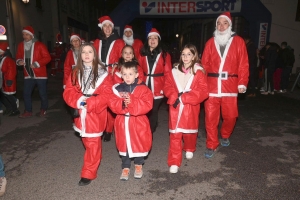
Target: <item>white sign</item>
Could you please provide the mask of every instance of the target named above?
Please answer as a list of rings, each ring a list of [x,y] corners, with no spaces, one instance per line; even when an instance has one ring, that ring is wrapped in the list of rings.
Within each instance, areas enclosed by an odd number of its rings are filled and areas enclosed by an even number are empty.
[[[1,35],[0,33],[0,40],[7,40],[7,36],[5,35]]]
[[[263,48],[266,44],[267,34],[268,27],[268,23],[260,23],[259,37],[258,46],[259,49]]]
[[[143,15],[196,15],[211,14],[222,13],[228,11],[232,13],[239,12],[241,11],[241,0],[140,0],[140,14]]]

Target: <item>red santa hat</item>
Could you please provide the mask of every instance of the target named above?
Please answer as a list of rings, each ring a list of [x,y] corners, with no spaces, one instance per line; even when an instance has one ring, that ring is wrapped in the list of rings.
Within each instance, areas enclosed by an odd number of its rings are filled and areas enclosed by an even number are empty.
[[[1,43],[0,44],[0,52],[5,52],[6,50],[7,48],[8,50],[8,43],[7,42],[3,42]]]
[[[78,34],[72,33],[70,37],[70,43],[71,43],[73,39],[77,38],[77,39],[81,40],[80,36]]]
[[[226,18],[226,19],[229,23],[230,26],[232,26],[232,20],[230,12],[225,12],[220,15],[218,17],[216,21],[216,25],[217,27],[217,22],[219,18]]]
[[[148,34],[147,38],[153,35],[155,35],[159,37],[159,39],[161,39],[160,34],[157,30],[156,28],[152,28]]]
[[[99,21],[98,27],[99,26],[102,30],[103,25],[106,23],[108,23],[112,25],[112,27],[114,27],[114,23],[113,22],[109,16],[103,16],[98,19]]]
[[[34,30],[32,26],[27,26],[23,28],[22,32],[25,32],[29,34],[33,37],[34,37]]]
[[[132,26],[128,25],[127,24],[124,28],[124,34],[125,32],[126,31],[131,31],[133,34]]]

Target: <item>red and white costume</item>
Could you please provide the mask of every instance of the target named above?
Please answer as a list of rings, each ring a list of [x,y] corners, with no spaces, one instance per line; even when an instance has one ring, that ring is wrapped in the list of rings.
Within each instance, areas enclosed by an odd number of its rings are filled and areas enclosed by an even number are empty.
[[[36,41],[37,42],[33,42],[31,49],[31,64],[33,64],[33,63],[37,66],[36,68],[32,68],[33,72],[33,78],[36,79],[47,79],[47,72],[46,65],[51,61],[51,57],[47,49],[47,48],[42,42]],[[25,52],[24,46],[24,42],[20,42],[18,46],[16,56],[16,61],[17,65],[20,60],[24,60],[25,62],[25,56],[24,52]],[[28,72],[27,71],[25,65],[24,68],[24,78],[26,79],[31,78]]]
[[[66,58],[64,64],[64,72],[63,85],[65,88],[66,83],[68,80],[68,79],[71,74],[74,67],[75,67],[77,63],[77,59],[75,53],[71,48],[67,53]]]
[[[129,94],[131,102],[127,108],[123,109],[122,104],[124,100],[120,95],[116,88],[119,84],[113,85],[113,92],[114,94],[110,96],[109,106],[113,112],[117,114],[114,127],[115,129],[115,133],[116,145],[120,155],[125,157],[127,151],[130,158],[135,157],[143,157],[147,156],[151,148],[152,144],[152,134],[150,128],[149,121],[146,115],[152,108],[153,104],[153,95],[149,88],[145,84],[137,85],[131,94]]]
[[[147,86],[150,80],[151,82],[151,91],[152,91],[154,95],[154,99],[160,99],[164,97],[163,93],[163,89],[165,80],[165,74],[166,74],[172,70],[171,59],[170,55],[166,52],[165,64],[162,57],[162,53],[158,53],[156,60],[153,67],[151,71],[149,70],[149,66],[147,56],[144,56],[140,57],[139,62],[141,63],[139,63],[143,70],[145,76],[143,81],[144,81]]]
[[[97,176],[97,170],[99,166],[102,155],[101,150],[101,137],[106,126],[107,112],[108,101],[111,94],[112,80],[110,75],[106,71],[97,81],[94,89],[90,87],[87,94],[92,95],[97,95],[88,97],[84,96],[80,88],[81,88],[82,83],[80,82],[75,85],[72,85],[71,76],[69,76],[69,80],[67,81],[65,91],[64,89],[63,97],[66,103],[71,107],[79,109],[80,117],[74,119],[74,123],[73,127],[75,131],[79,132],[80,136],[82,137],[82,141],[86,149],[84,157],[84,164],[82,169],[81,176],[82,177],[90,179],[95,179]],[[80,103],[86,98],[86,107],[80,106]]]
[[[123,47],[125,46],[125,42],[121,39],[116,39],[118,40],[114,40],[110,45],[104,65],[110,65],[118,62],[118,61],[121,56]],[[102,60],[101,57],[102,44],[102,40],[98,39],[96,39],[93,44],[98,54],[99,59]],[[109,74],[110,73],[112,69],[112,66],[108,66],[107,70],[108,70]]]
[[[139,60],[139,59],[141,56],[140,51],[143,46],[143,42],[139,39],[134,39],[134,41],[132,45],[132,47],[133,47],[136,58]]]
[[[218,133],[218,127],[220,115],[220,107],[221,109],[223,121],[221,131],[221,138],[229,138],[235,125],[238,114],[237,102],[238,90],[240,88],[246,89],[249,74],[248,55],[244,40],[238,36],[232,36],[226,45],[223,56],[221,56],[220,48],[215,39],[216,38],[211,38],[206,44],[201,61],[208,75],[208,84],[209,98],[205,103],[205,120],[207,135],[206,145],[208,149],[215,149],[219,146]]]
[[[16,80],[17,70],[15,62],[13,59],[7,56],[3,57],[0,63],[0,71],[1,71],[0,75],[3,76],[3,81],[4,82],[0,83],[0,89],[2,85],[2,91],[3,93],[8,95],[15,94],[16,92]],[[7,81],[12,81],[12,84],[10,85],[9,86]]]
[[[195,75],[190,71],[191,74],[184,88],[178,77],[184,73],[180,71],[177,67],[173,68],[165,77],[164,94],[168,99],[167,104],[169,104],[169,122],[170,142],[168,158],[168,166],[175,165],[179,167],[181,165],[182,157],[182,150],[192,152],[196,151],[196,143],[199,124],[200,103],[205,100],[208,96],[207,83],[207,79],[205,74],[201,71],[202,67],[195,65]],[[175,109],[173,105],[181,92],[183,93],[179,98],[180,102]],[[184,140],[184,147],[182,148],[182,137]]]

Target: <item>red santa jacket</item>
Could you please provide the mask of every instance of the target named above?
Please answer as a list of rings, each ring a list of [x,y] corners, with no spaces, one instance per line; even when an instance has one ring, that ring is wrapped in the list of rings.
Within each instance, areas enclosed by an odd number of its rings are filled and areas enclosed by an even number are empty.
[[[114,41],[113,41],[110,45],[106,59],[105,64],[107,65],[117,63],[119,59],[121,56],[122,50],[125,45],[125,43],[122,39],[118,39]],[[102,60],[101,57],[102,44],[102,40],[96,39],[94,42],[94,46],[98,54],[100,61]],[[112,69],[112,66],[108,66],[108,72],[110,73]]]
[[[115,68],[113,72],[113,82],[114,84],[123,82],[120,71],[119,69]],[[139,75],[138,78],[143,81],[144,79],[144,73],[141,67],[139,65],[138,67],[138,71]]]
[[[72,70],[75,66],[77,64],[77,60],[74,52],[71,48],[67,53],[66,58],[64,64],[64,74],[63,85],[65,86],[69,76],[71,75],[72,71]]]
[[[141,58],[140,51],[143,46],[143,45],[142,41],[138,39],[134,39],[134,41],[132,45],[132,46],[134,50],[135,56],[139,61],[140,56]]]
[[[81,83],[77,83],[76,85],[72,85],[71,79],[72,75],[70,76],[68,82],[67,80],[65,91],[64,89],[63,97],[66,103],[71,107],[80,109],[79,110],[80,117],[74,119],[74,123],[73,127],[75,131],[79,132],[81,137],[100,137],[103,133],[106,127],[107,117],[107,107],[109,98],[112,92],[112,78],[108,74],[108,72],[106,72],[97,80],[95,88],[90,88],[87,93],[94,96],[87,97],[83,95],[81,89],[80,90]],[[79,104],[86,98],[86,108]]]
[[[148,82],[151,81],[151,89],[154,95],[154,99],[159,99],[164,97],[163,92],[163,88],[165,80],[165,74],[171,71],[172,67],[170,54],[169,56],[168,52],[167,55],[165,59],[165,65],[162,57],[162,53],[158,54],[155,62],[151,72],[149,72],[149,68],[147,56],[142,56],[139,61],[142,68],[144,72],[145,76],[143,81],[148,85]],[[150,76],[148,75],[151,74]]]
[[[114,125],[116,144],[120,155],[125,156],[128,150],[129,157],[138,157],[147,156],[151,148],[152,144],[152,135],[148,119],[146,115],[153,107],[153,95],[149,88],[143,84],[138,84],[130,95],[131,102],[128,107],[123,109],[122,105],[123,103],[123,99],[120,95],[116,88],[119,84],[113,85],[113,93],[110,98],[109,106],[112,111],[117,114]]]
[[[207,78],[205,74],[200,70],[202,68],[199,66],[195,66],[195,70],[196,74],[190,77],[185,88],[183,88],[179,82],[176,77],[176,73],[182,73],[176,68],[178,67],[173,68],[171,72],[167,73],[165,78],[164,93],[168,99],[167,103],[169,104],[169,133],[176,133],[180,132],[185,133],[197,133],[199,124],[200,103],[205,100],[208,96],[207,82]],[[173,105],[181,92],[183,93],[179,98],[180,102],[175,109]]]
[[[51,61],[51,57],[47,49],[47,48],[42,42],[36,41],[37,42],[33,42],[31,50],[31,64],[34,63],[38,66],[37,68],[33,68],[34,79],[47,79],[47,74],[46,65]],[[24,50],[25,52],[24,46],[24,42],[20,42],[17,49],[16,59],[16,63],[17,63],[21,60],[24,60],[25,62],[25,55]],[[25,79],[30,78],[29,74],[24,65],[24,77]]]
[[[206,43],[202,58],[202,64],[206,71],[208,75],[208,84],[209,96],[219,97],[226,96],[232,96],[236,97],[238,94],[238,88],[246,88],[248,81],[249,71],[248,56],[247,51],[244,40],[238,36],[232,36],[226,46],[224,53],[222,58],[219,47],[213,37]]]
[[[3,93],[10,95],[11,94],[15,94],[16,92],[16,80],[17,70],[15,62],[13,59],[7,56],[3,57],[0,63],[0,71],[3,73],[1,74],[3,78],[3,82],[1,83],[0,84],[2,85],[2,89]]]

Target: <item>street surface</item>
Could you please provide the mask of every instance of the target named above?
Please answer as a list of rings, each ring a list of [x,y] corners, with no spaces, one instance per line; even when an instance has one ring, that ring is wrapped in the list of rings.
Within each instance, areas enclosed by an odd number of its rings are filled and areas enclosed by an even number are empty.
[[[177,174],[170,174],[167,164],[167,158],[169,138],[168,129],[168,113],[166,104],[161,105],[159,116],[159,125],[153,136],[153,145],[152,150],[143,167],[144,175],[140,181],[133,178],[134,164],[132,164],[130,177],[128,181],[120,181],[121,167],[121,160],[115,147],[114,138],[109,142],[103,142],[103,157],[98,172],[98,177],[88,186],[78,186],[83,158],[84,148],[80,139],[72,128],[72,121],[62,98],[62,75],[58,73],[57,77],[49,77],[49,108],[46,118],[41,118],[36,116],[26,119],[14,117],[1,116],[0,137],[0,152],[4,161],[7,180],[7,189],[5,195],[0,199],[7,200],[107,200],[127,199],[134,200],[141,199],[158,200],[194,200],[198,199],[213,200],[221,199],[232,200],[276,200],[292,200],[300,199],[300,89],[296,88],[293,93],[279,94],[263,96],[259,94],[254,98],[239,98],[239,117],[234,131],[230,140],[232,144],[228,147],[220,147],[214,157],[210,159],[204,158],[205,142],[204,115],[202,108],[200,118],[200,125],[197,149],[192,160],[184,158]],[[18,78],[18,92],[17,96],[20,100],[20,112],[24,110],[22,95],[22,76],[19,71]],[[40,103],[37,88],[33,95],[33,112],[38,114]]]

